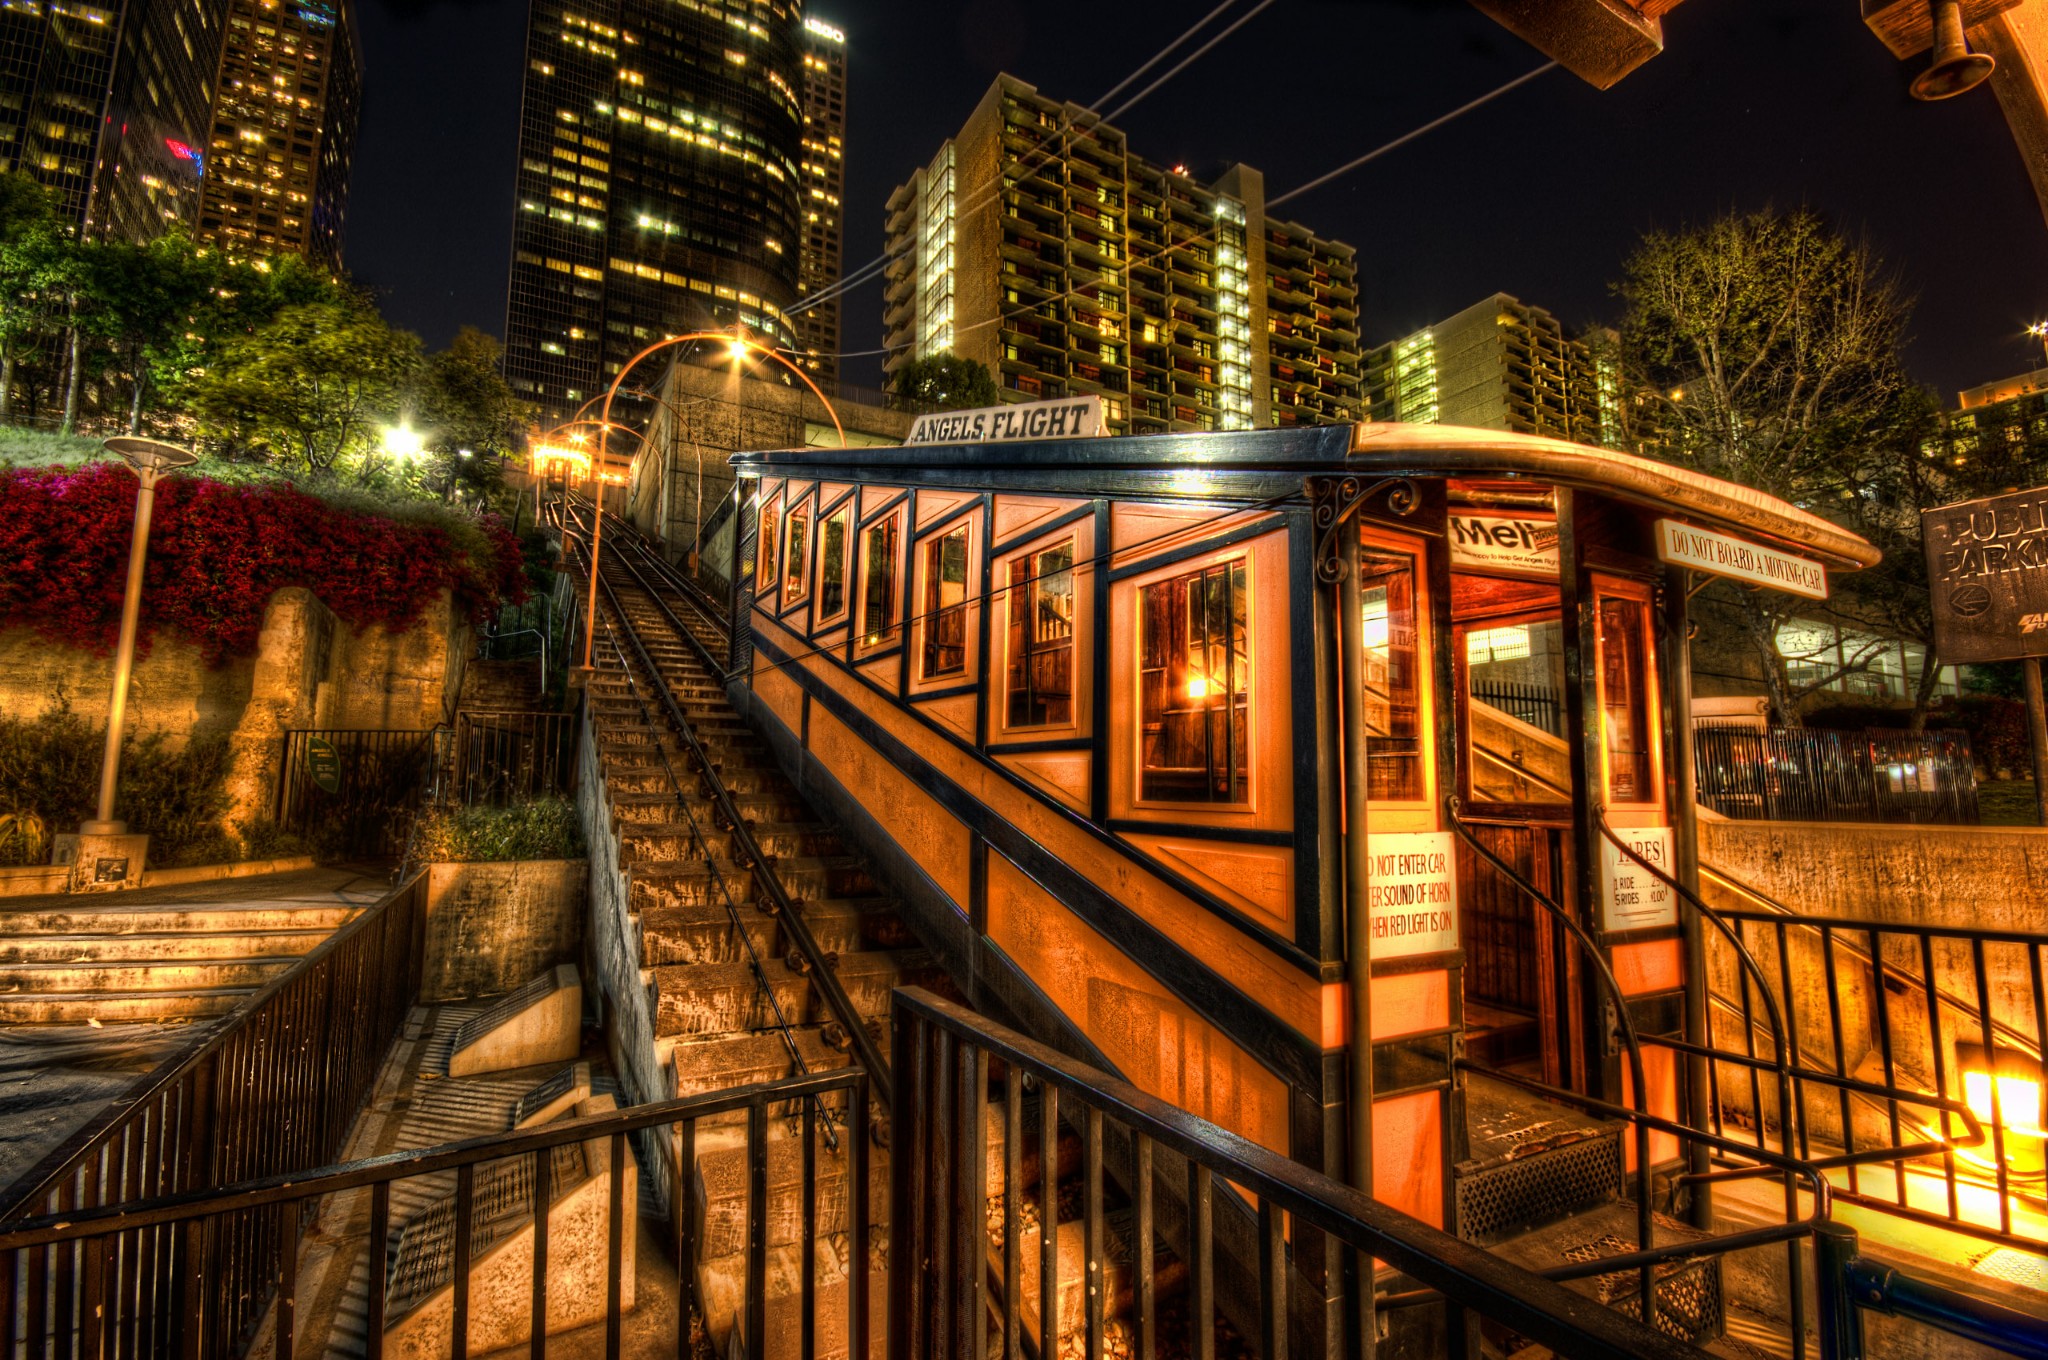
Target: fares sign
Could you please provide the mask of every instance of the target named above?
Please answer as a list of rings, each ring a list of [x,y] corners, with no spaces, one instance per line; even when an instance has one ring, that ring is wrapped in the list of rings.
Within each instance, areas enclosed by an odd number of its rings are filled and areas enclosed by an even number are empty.
[[[954,443],[1010,442],[1057,438],[1090,437],[1102,434],[1103,404],[1099,394],[1081,397],[929,414],[918,417],[905,441],[907,445]]]
[[[1938,652],[1943,664],[1993,661],[2048,655],[2048,488],[2039,488],[1925,511],[1921,517]]]
[[[1673,925],[1678,921],[1675,891],[1643,865],[1647,862],[1668,876],[1673,872],[1670,828],[1649,827],[1645,828],[1614,828],[1614,833],[1633,853],[1625,854],[1609,838],[1601,838],[1602,928],[1610,933]]]
[[[1656,521],[1657,552],[1662,561],[1809,598],[1826,599],[1828,595],[1825,567],[1820,563],[1724,534],[1668,519]]]
[[[1452,838],[1450,831],[1372,835],[1369,839],[1370,863],[1367,878],[1371,957],[1374,961],[1455,950],[1459,946]]]
[[[1533,575],[1555,580],[1559,572],[1559,530],[1554,520],[1477,514],[1453,514],[1448,517],[1452,567]]]

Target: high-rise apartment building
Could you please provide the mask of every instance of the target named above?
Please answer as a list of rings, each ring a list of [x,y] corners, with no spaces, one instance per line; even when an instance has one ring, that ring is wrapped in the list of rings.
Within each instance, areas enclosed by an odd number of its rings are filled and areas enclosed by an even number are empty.
[[[1498,293],[1424,329],[1369,350],[1364,358],[1367,414],[1373,420],[1456,425],[1557,437],[1587,444],[1612,443],[1618,436],[1619,392],[1611,369],[1584,337],[1567,336],[1551,313]]]
[[[742,327],[765,343],[794,348],[799,336],[788,310],[798,297],[809,193],[803,166],[806,31],[800,0],[530,0],[506,329],[506,372],[513,389],[557,423],[603,391],[633,354],[665,336]]]
[[[847,56],[844,30],[811,16],[805,20],[802,151],[804,234],[800,255],[799,294],[804,300],[833,287],[841,277]],[[835,295],[804,306],[796,318],[803,365],[820,381],[836,381],[842,329],[840,299]]]
[[[175,222],[196,228],[216,72],[229,0],[114,0],[110,3],[0,4],[0,170],[25,172],[53,192],[61,218],[95,237],[146,241]]]
[[[229,0],[225,34],[214,91],[213,118],[197,235],[236,254],[298,253],[333,272],[341,268],[343,223],[361,99],[361,63],[350,0]]]
[[[1137,433],[1322,423],[1357,419],[1361,394],[1354,250],[1297,224],[1267,216],[1260,173],[1239,164],[1209,183],[1131,154],[1121,133],[1081,106],[1045,99],[1031,85],[999,75],[960,132],[889,198],[885,339],[890,385],[910,361],[945,351],[986,363],[1011,399],[1101,394],[1110,431]]]

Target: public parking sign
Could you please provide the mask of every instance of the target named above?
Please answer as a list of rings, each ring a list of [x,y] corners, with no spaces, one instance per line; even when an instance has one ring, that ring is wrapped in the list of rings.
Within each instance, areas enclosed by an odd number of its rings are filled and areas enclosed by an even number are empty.
[[[1924,511],[1921,522],[1927,560],[1937,646],[1943,664],[1998,661],[2048,655],[2048,486]]]

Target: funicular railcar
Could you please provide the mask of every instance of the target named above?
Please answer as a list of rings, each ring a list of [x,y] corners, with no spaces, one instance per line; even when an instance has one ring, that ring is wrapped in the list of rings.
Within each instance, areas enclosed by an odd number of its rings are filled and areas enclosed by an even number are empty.
[[[1877,554],[1853,533],[1757,492],[1617,452],[1535,437],[1451,428],[1372,424],[1219,434],[743,454],[731,558],[735,649],[752,715],[802,784],[859,838],[972,1004],[1118,1072],[1136,1085],[1452,1231],[1508,1252],[1573,1205],[1564,1186],[1628,1175],[1644,1145],[1656,1172],[1679,1170],[1676,1138],[1632,1135],[1539,1098],[1554,1087],[1704,1128],[1703,1099],[1675,1048],[1627,1042],[1622,1007],[1637,1034],[1703,1041],[1702,940],[1665,879],[1693,887],[1697,876],[1689,751],[1688,599],[1708,571],[1809,595]],[[1659,1306],[1711,1328],[1713,1281]],[[1545,1239],[1523,1249],[1528,1265],[1580,1248]],[[1617,1222],[1596,1255],[1635,1245]]]

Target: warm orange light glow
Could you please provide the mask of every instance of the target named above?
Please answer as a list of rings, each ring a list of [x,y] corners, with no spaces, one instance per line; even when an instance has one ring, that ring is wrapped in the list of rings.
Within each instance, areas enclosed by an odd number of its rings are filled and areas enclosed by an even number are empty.
[[[1206,677],[1196,676],[1190,678],[1186,684],[1186,694],[1189,699],[1196,700],[1208,697],[1212,692],[1212,684]]]
[[[537,445],[530,450],[534,471],[539,474],[551,466],[562,465],[572,467],[587,473],[591,462],[590,455],[585,451],[554,445]]]
[[[1996,1077],[1998,1121],[2008,1133],[2025,1137],[2042,1138],[2048,1134],[2040,1125],[2043,1095],[2042,1082],[2038,1079],[2004,1072]],[[1963,1075],[1965,1102],[1976,1116],[1988,1125],[1994,1120],[1993,1077],[1988,1071],[1966,1070]]]

